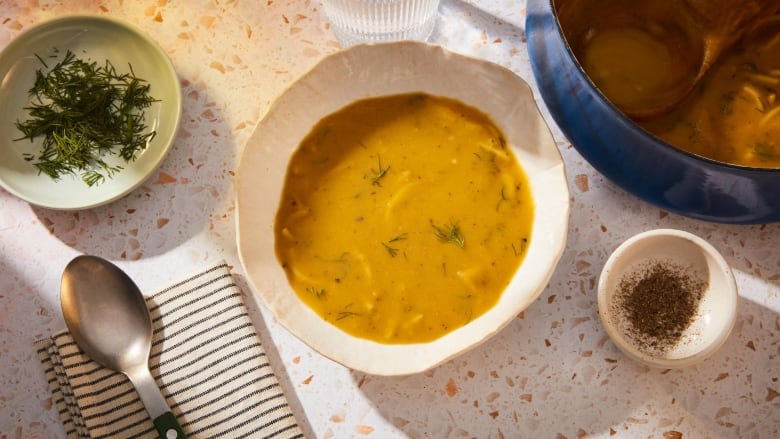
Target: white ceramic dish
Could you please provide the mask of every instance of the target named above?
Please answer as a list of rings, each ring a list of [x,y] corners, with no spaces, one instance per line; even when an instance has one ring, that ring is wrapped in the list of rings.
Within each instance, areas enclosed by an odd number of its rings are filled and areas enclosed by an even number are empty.
[[[725,260],[713,246],[697,236],[684,231],[669,229],[659,229],[638,234],[625,242],[616,249],[605,264],[598,285],[598,306],[600,317],[607,333],[618,348],[631,358],[649,366],[664,368],[676,368],[688,366],[701,361],[715,353],[727,339],[736,320],[738,292],[733,273]],[[707,287],[699,304],[698,313],[679,341],[673,348],[662,354],[650,353],[636,345],[626,333],[626,324],[612,305],[618,294],[618,286],[623,278],[653,262],[666,262],[688,269],[690,273],[707,282]]]
[[[358,45],[325,58],[278,98],[248,141],[239,166],[237,184],[237,221],[239,254],[250,283],[279,321],[299,338],[324,355],[351,368],[378,375],[402,375],[424,371],[479,344],[500,330],[535,300],[545,287],[565,246],[569,212],[569,195],[563,162],[549,130],[539,113],[530,89],[525,82],[508,70],[494,64],[452,53],[440,47],[417,42],[400,42],[372,45]],[[513,280],[494,308],[465,326],[430,343],[387,345],[350,336],[323,320],[299,300],[291,288],[274,252],[274,223],[289,159],[302,140],[320,119],[359,99],[417,91],[454,98],[479,109],[491,116],[501,129],[528,176],[536,206],[534,224],[527,255]]]
[[[162,49],[140,31],[122,22],[101,16],[77,15],[57,18],[32,27],[13,39],[0,55],[0,132],[5,133],[0,140],[0,185],[9,192],[33,204],[52,209],[73,210],[90,208],[116,200],[139,186],[161,163],[172,145],[178,129],[182,105],[180,85],[172,64]],[[37,153],[40,149],[40,141],[32,142],[28,140],[13,141],[22,136],[14,124],[19,120],[26,120],[28,116],[24,108],[30,102],[28,91],[33,84],[36,70],[43,67],[36,54],[46,60],[55,48],[63,55],[68,49],[81,59],[94,61],[101,65],[108,59],[120,72],[128,71],[130,63],[136,76],[150,83],[150,95],[159,100],[145,111],[146,125],[158,132],[134,162],[126,163],[119,157],[110,157],[106,160],[109,164],[123,166],[123,170],[99,185],[91,187],[82,182],[79,176],[68,175],[56,181],[38,171],[32,164],[24,159],[24,153]]]

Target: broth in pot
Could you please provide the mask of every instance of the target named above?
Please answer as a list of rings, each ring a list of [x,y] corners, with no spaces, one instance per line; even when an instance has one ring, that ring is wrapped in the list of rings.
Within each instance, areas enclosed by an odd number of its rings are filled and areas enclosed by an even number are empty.
[[[780,14],[780,0],[692,0],[683,2],[604,0],[557,0],[555,4],[562,29],[569,44],[582,67],[596,86],[614,105],[655,136],[683,150],[718,161],[744,166],[770,168],[780,167]],[[675,92],[684,98],[666,108],[658,106],[658,101],[670,101]],[[694,88],[686,89],[701,69],[705,72]]]

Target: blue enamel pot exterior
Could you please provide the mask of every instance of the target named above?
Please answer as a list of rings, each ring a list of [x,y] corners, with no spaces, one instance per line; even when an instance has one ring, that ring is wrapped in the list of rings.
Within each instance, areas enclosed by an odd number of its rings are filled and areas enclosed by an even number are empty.
[[[623,189],[665,210],[698,219],[720,223],[749,224],[774,222],[780,220],[780,169],[762,169],[729,165],[684,152],[660,140],[635,124],[607,101],[585,74],[565,40],[551,0],[528,0],[526,27],[528,46],[533,72],[543,99],[556,123],[579,153],[597,170]]]

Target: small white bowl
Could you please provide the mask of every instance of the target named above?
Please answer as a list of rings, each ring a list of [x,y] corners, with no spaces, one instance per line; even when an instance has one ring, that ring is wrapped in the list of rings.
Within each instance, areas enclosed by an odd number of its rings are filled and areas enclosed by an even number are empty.
[[[737,312],[737,287],[732,271],[720,253],[711,245],[699,237],[684,231],[669,229],[659,229],[641,233],[627,240],[614,251],[603,268],[598,285],[598,307],[601,320],[608,334],[617,347],[631,358],[649,366],[664,368],[678,368],[698,363],[716,352],[727,339],[733,327]],[[685,268],[687,273],[707,282],[699,304],[698,311],[690,325],[676,344],[662,353],[651,352],[638,346],[627,332],[628,324],[614,305],[619,293],[619,286],[623,277],[642,272],[655,261]]]

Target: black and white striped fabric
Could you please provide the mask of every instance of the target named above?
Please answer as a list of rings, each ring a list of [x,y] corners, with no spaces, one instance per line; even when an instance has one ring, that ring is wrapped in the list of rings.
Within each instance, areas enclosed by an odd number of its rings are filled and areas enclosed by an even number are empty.
[[[304,437],[268,360],[243,302],[241,293],[224,262],[146,298],[152,316],[154,331],[150,360],[151,372],[178,421],[190,438],[260,438],[293,439]],[[49,385],[69,438],[156,438],[158,433],[130,382],[124,375],[106,369],[84,355],[67,332],[67,330],[35,342]]]

